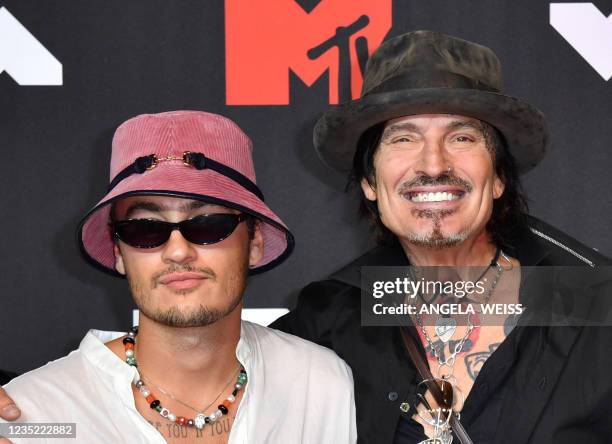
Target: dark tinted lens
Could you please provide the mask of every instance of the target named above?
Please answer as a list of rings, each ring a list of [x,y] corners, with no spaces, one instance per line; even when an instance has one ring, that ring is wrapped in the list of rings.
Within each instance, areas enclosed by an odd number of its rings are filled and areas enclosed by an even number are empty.
[[[181,224],[181,234],[190,242],[202,245],[216,243],[226,238],[233,232],[237,225],[239,220],[239,216],[234,214],[208,214],[195,217]]]
[[[439,388],[442,395],[441,399],[439,401],[440,405],[443,409],[450,410],[453,406],[454,396],[452,384],[448,381],[437,379],[435,381]]]
[[[141,248],[153,248],[162,245],[168,240],[172,226],[168,223],[161,221],[142,219],[133,219],[135,220],[120,221],[115,224],[115,232],[120,240],[131,246]]]

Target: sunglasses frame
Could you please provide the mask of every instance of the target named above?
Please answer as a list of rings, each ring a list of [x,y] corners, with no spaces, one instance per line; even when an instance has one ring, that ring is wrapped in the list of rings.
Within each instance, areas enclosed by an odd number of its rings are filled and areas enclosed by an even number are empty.
[[[218,243],[229,237],[233,233],[240,223],[246,220],[248,216],[245,212],[239,213],[209,213],[203,214],[177,222],[169,222],[156,219],[144,218],[138,218],[128,219],[111,222],[111,230],[114,238],[123,242],[132,247],[140,249],[152,249],[160,247],[166,243],[167,243],[174,230],[178,230],[185,240],[195,245],[210,245]],[[236,220],[236,222],[232,230],[222,237],[214,241],[202,243],[190,241],[184,234],[181,228],[194,221],[196,219],[204,219],[213,216],[220,216],[218,215],[230,216]],[[169,226],[168,236],[165,241],[157,245],[148,246],[136,245],[126,241],[119,236],[118,227],[134,221],[148,221],[165,226]]]

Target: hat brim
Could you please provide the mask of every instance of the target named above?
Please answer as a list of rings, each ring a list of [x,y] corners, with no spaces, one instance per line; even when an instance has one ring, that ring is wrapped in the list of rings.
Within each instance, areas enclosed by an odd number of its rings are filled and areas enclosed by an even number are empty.
[[[316,151],[324,163],[336,170],[347,172],[351,170],[358,140],[367,129],[379,123],[402,116],[439,113],[461,115],[474,118],[488,123],[498,129],[504,137],[508,147],[516,161],[519,173],[523,174],[536,166],[545,155],[549,138],[546,121],[543,114],[536,108],[521,100],[498,93],[472,89],[446,88],[424,88],[369,94],[357,100],[344,103],[325,112],[314,127],[313,140]]]
[[[264,243],[264,254],[259,263],[248,271],[250,275],[261,273],[277,266],[290,255],[294,247],[294,237],[279,217],[259,198],[230,179],[212,170],[186,169],[182,164],[164,163],[152,170],[130,176],[121,182],[102,199],[86,214],[77,227],[77,239],[81,253],[93,266],[118,277],[125,277],[115,270],[114,242],[109,223],[111,204],[126,197],[142,195],[165,196],[193,199],[224,206],[251,214],[262,222],[260,226]]]

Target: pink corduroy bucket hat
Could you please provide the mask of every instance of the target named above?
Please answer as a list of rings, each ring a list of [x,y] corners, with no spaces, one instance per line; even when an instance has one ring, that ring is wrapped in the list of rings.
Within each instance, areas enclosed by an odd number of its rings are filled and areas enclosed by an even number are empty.
[[[117,128],[113,139],[110,172],[110,184],[106,194],[82,219],[77,230],[78,241],[84,257],[95,266],[117,276],[123,276],[114,269],[115,261],[113,249],[114,242],[109,223],[111,204],[125,197],[139,195],[159,195],[188,198],[229,207],[252,215],[260,220],[264,242],[264,255],[260,262],[250,270],[250,274],[260,273],[276,266],[291,254],[294,244],[293,236],[278,216],[265,204],[263,195],[257,186],[252,156],[252,142],[244,132],[232,121],[220,115],[197,111],[175,111],[156,114],[144,114],[128,120]]]

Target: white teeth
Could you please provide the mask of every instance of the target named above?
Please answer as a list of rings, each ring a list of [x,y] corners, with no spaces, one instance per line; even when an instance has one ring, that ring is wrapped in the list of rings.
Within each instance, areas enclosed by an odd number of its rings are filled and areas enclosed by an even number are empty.
[[[420,193],[412,195],[411,201],[416,203],[425,202],[433,202],[450,201],[455,200],[459,198],[459,196],[450,192],[431,192],[427,193]]]

